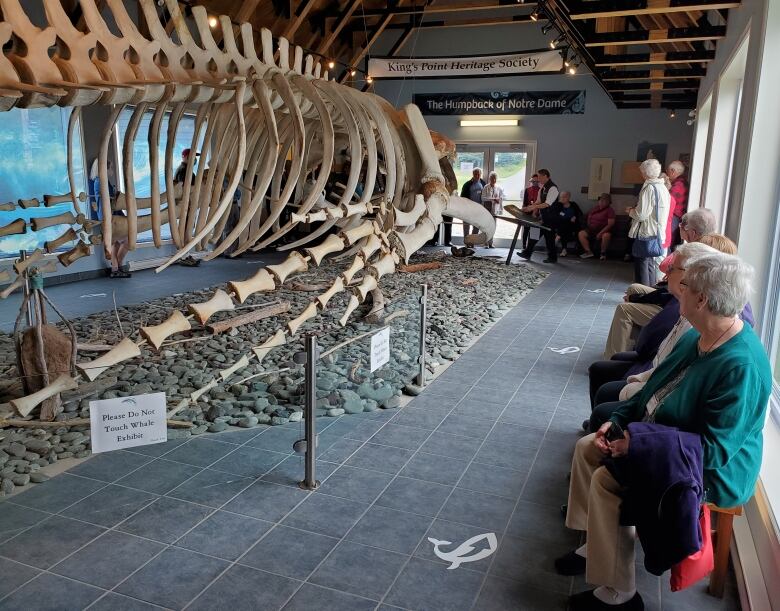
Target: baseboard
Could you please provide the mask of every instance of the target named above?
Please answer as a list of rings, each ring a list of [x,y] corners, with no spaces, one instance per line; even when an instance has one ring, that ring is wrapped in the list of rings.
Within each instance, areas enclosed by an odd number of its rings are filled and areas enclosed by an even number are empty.
[[[137,271],[157,267],[167,262],[172,257],[168,256],[158,257],[129,262],[129,267],[130,271]],[[210,253],[206,252],[194,252],[187,255],[197,260],[203,259]]]
[[[732,560],[737,581],[742,609],[746,611],[779,611],[780,607],[774,606],[771,601],[780,602],[780,539],[765,497],[760,480],[756,488],[756,494],[745,507],[745,516],[734,520],[734,538],[732,542]]]

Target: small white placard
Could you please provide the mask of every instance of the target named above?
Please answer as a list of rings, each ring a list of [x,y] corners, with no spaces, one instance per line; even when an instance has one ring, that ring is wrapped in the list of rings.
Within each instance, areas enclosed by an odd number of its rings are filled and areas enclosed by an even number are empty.
[[[463,173],[472,172],[474,167],[474,166],[473,162],[471,162],[461,161],[460,166],[460,171]]]
[[[371,358],[370,371],[372,372],[388,363],[390,359],[390,328],[388,327],[373,335],[371,339]]]
[[[539,240],[541,236],[541,230],[537,227],[531,227],[530,229],[529,238],[533,240]]]
[[[91,438],[92,452],[97,453],[145,445],[167,442],[166,409],[166,393],[154,393],[141,395],[94,401],[90,401]]]

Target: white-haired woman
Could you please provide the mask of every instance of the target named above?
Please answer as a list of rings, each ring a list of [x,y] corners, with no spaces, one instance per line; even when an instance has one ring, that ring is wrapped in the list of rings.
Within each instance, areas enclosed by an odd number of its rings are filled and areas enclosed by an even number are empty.
[[[498,177],[497,173],[493,171],[488,175],[488,182],[483,188],[481,197],[483,206],[494,216],[499,215],[503,212],[503,201],[505,197],[503,189],[497,182]],[[493,248],[492,240],[485,245],[489,248]]]
[[[556,560],[558,572],[570,575],[585,573],[587,582],[600,587],[572,596],[569,608],[574,611],[586,609],[637,609],[643,606],[635,586],[634,527],[620,525],[621,487],[609,471],[601,466],[604,456],[618,458],[630,452],[630,434],[611,442],[604,437],[613,423],[625,429],[632,422],[651,422],[700,435],[702,446],[704,500],[722,507],[737,507],[752,498],[761,463],[763,427],[767,405],[772,386],[772,374],[764,348],[751,327],[739,318],[750,294],[753,269],[735,256],[719,254],[701,257],[689,265],[681,282],[680,311],[693,327],[679,341],[669,356],[660,363],[642,390],[621,404],[599,431],[578,440],[573,456],[566,526],[587,532],[587,545]]]
[[[636,207],[627,208],[627,212],[632,219],[628,237],[635,239],[632,249],[635,266],[635,282],[648,286],[653,286],[657,283],[658,266],[665,251],[663,247],[671,201],[670,194],[661,176],[662,166],[656,159],[646,159],[640,166],[640,171],[645,179]]]

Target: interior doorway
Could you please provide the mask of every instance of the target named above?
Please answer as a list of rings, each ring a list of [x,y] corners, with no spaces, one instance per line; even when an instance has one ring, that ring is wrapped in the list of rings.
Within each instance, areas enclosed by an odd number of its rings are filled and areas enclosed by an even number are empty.
[[[454,169],[458,184],[458,189],[471,178],[473,169],[479,167],[483,169],[482,179],[486,181],[490,172],[495,171],[498,175],[498,183],[505,192],[504,204],[522,205],[524,191],[534,170],[536,142],[521,142],[512,144],[478,143],[456,143],[456,160]],[[516,226],[498,220],[495,238],[511,240]],[[462,223],[455,221],[453,228],[453,236],[463,236]]]

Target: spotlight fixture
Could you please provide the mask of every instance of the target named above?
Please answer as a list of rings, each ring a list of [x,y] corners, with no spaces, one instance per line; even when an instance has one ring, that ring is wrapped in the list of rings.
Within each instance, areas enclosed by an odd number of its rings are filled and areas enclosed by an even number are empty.
[[[695,120],[693,119],[688,119],[686,122],[686,123],[688,126],[692,126],[695,122]]]
[[[576,71],[576,67],[573,65],[571,65],[568,69],[568,73],[571,75],[575,75],[577,70]]]
[[[566,40],[566,39],[564,35],[560,35],[549,43],[550,48],[553,49],[557,48],[558,45]]]
[[[697,113],[696,109],[694,109],[689,111],[688,116],[691,118],[695,118]]]
[[[673,119],[674,118],[676,117],[676,114],[674,109],[673,108],[670,112],[669,117]]]
[[[543,26],[541,30],[543,35],[547,35],[552,29],[553,28],[553,24],[549,22]]]
[[[569,63],[568,61],[568,73],[571,75],[575,75],[577,71],[577,68],[581,65],[581,61],[577,58],[573,58]]]
[[[209,16],[208,21],[209,25],[212,29],[217,27],[218,23],[218,19],[214,16]]]
[[[369,74],[366,78],[366,82],[368,83],[372,83],[373,81],[373,79]]]
[[[542,3],[538,2],[536,7],[530,16],[530,19],[535,22],[543,15],[543,10]]]
[[[329,69],[334,69],[335,67],[335,62],[332,60],[330,60],[327,65]]]
[[[357,73],[356,69],[352,68],[350,70],[350,76],[355,77]]]

